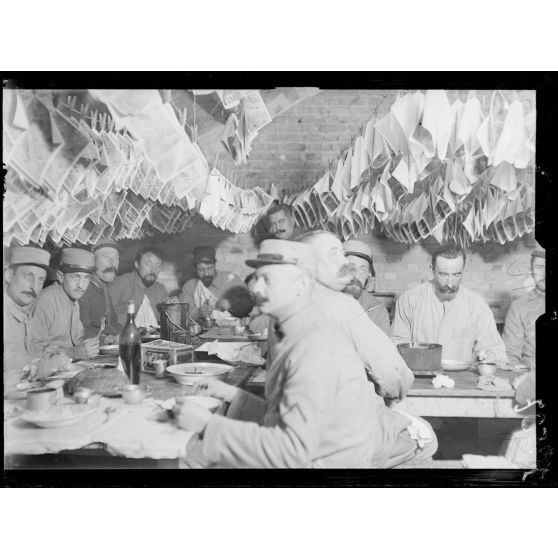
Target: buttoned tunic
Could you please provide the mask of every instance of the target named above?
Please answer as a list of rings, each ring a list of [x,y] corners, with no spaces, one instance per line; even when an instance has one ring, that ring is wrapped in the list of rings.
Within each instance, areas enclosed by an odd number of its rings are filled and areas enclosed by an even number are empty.
[[[47,345],[54,346],[64,350],[72,357],[74,347],[84,342],[84,330],[80,318],[79,305],[77,301],[72,301],[65,292],[61,284],[56,282],[41,291],[36,300],[35,306],[28,330],[28,346],[32,356],[39,356]]]
[[[510,365],[525,364],[532,368],[536,355],[536,321],[545,311],[545,294],[537,289],[534,289],[525,296],[518,300],[513,301],[507,313],[504,328],[503,337],[505,344]]]
[[[397,438],[407,427],[409,420],[385,407],[383,400],[375,394],[371,383],[366,380],[363,364],[352,346],[342,333],[311,305],[280,323],[284,336],[276,346],[277,352],[266,380],[266,403],[260,403],[266,411],[258,422],[232,419],[214,414],[205,428],[202,441],[204,458],[209,464],[230,467],[320,467],[359,468],[376,466],[386,460]],[[241,391],[232,403],[241,414],[244,405],[253,413],[255,396]]]
[[[83,325],[86,338],[96,337],[99,333],[103,316],[107,316],[108,320],[104,332],[111,335],[116,335],[119,331],[119,326],[115,310],[106,284],[95,275],[92,275],[88,288],[82,297],[79,301],[80,311],[80,317]]]

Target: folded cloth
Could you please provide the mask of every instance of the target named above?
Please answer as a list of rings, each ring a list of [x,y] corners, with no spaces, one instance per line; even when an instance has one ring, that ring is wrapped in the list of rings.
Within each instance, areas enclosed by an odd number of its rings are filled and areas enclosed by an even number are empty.
[[[411,438],[415,440],[420,448],[424,447],[427,442],[433,439],[433,431],[426,421],[403,411],[396,407],[391,407],[392,410],[404,416],[410,420],[410,424],[407,426],[407,430]]]
[[[154,313],[149,300],[145,293],[142,302],[136,316],[135,321],[137,327],[144,327],[146,328],[151,327],[155,328],[158,326],[157,319]]]
[[[198,280],[194,293],[194,303],[197,309],[204,305],[207,300],[213,308],[217,302],[217,298],[202,282]]]
[[[476,388],[488,391],[508,391],[513,388],[510,383],[507,379],[494,376],[482,376],[479,381]]]
[[[432,379],[432,383],[435,388],[438,389],[442,387],[450,388],[451,389],[455,387],[455,381],[448,376],[443,374],[439,374]]]

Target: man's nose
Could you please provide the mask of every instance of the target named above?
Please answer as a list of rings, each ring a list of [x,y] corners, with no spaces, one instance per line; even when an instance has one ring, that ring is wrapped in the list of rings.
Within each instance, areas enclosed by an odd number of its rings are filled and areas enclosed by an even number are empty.
[[[87,285],[89,281],[88,278],[80,278],[78,281],[78,287],[83,290],[87,288]]]

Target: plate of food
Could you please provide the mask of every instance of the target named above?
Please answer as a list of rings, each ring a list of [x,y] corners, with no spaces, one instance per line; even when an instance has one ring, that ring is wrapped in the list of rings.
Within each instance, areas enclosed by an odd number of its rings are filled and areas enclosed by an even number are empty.
[[[41,428],[58,428],[72,425],[77,423],[94,413],[99,409],[95,406],[72,404],[67,404],[63,405],[58,405],[44,411],[27,411],[21,414],[20,418]]]
[[[460,361],[458,360],[446,359],[441,361],[442,369],[446,371],[461,371],[468,370],[471,366],[471,362]]]
[[[199,380],[209,377],[220,380],[224,380],[229,372],[233,367],[227,364],[223,364],[206,362],[198,362],[196,363],[185,363],[168,366],[167,371],[174,379],[178,383],[185,385],[192,385]]]

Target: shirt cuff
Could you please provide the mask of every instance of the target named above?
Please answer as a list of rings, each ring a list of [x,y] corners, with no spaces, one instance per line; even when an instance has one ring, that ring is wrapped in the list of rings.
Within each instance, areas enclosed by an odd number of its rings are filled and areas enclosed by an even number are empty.
[[[219,447],[221,447],[222,427],[227,419],[220,415],[213,415],[207,424],[203,432],[202,445],[203,443],[203,452],[207,459],[212,463],[218,463],[220,460],[220,454]]]

